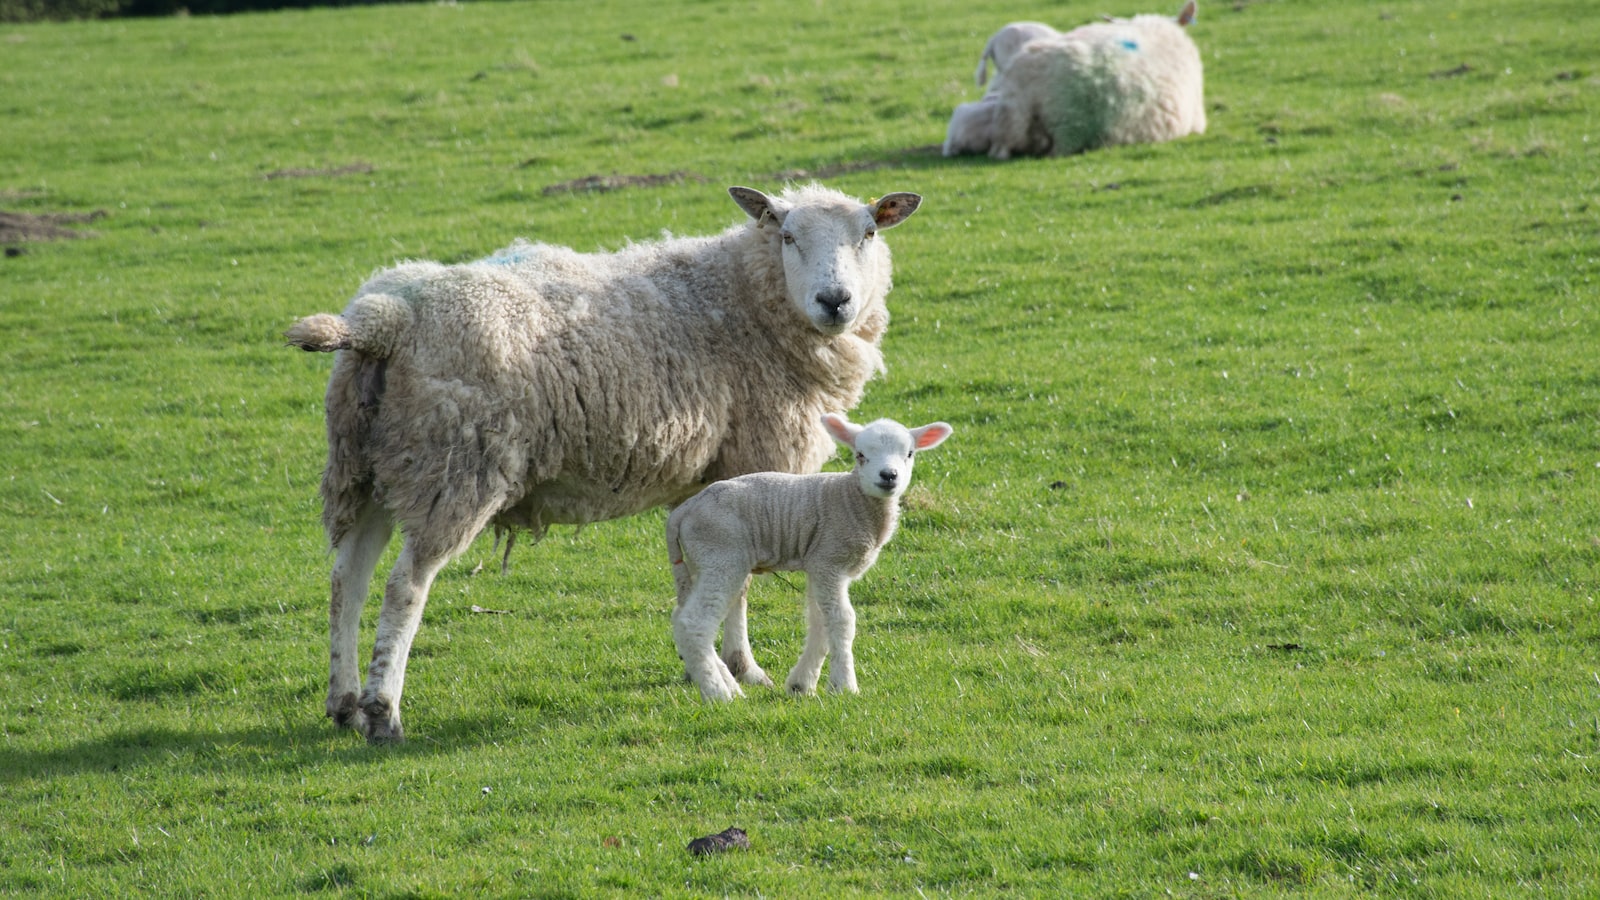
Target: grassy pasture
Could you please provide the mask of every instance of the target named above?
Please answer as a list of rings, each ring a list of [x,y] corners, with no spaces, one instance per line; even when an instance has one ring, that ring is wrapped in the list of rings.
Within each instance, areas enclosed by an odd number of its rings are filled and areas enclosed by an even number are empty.
[[[0,895],[72,896],[833,895],[921,894],[1591,896],[1600,891],[1600,362],[1600,70],[1591,0],[1205,3],[1193,32],[1206,60],[1210,132],[1173,144],[1002,164],[936,156],[950,108],[978,95],[969,78],[986,35],[1011,18],[1071,24],[1132,9],[1072,1],[988,10],[964,3],[577,3],[546,0],[0,27],[0,210],[35,214],[104,212],[82,240],[24,243],[0,265]],[[283,350],[276,336],[297,315],[339,308],[364,275],[399,258],[476,259],[519,235],[592,249],[733,223],[729,183],[771,189],[810,172],[859,197],[915,189],[925,206],[887,237],[898,262],[886,376],[871,384],[860,415],[954,422],[954,438],[921,462],[897,540],[856,590],[862,695],[793,701],[767,692],[712,710],[678,679],[660,513],[553,534],[498,576],[487,536],[441,575],[411,660],[404,746],[372,749],[323,720],[327,559],[317,518],[326,359]],[[755,648],[770,671],[785,672],[800,650],[803,616],[788,584],[762,579],[752,596]],[[752,851],[694,861],[682,845],[733,824],[751,833]],[[568,190],[587,176],[617,177],[618,191]]]

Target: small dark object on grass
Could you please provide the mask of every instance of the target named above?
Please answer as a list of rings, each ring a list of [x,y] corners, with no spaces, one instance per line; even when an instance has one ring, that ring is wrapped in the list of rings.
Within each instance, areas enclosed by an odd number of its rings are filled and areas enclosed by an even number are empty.
[[[13,258],[21,256],[26,252],[24,248],[16,246],[7,246],[4,251],[6,258]]]
[[[1269,644],[1267,649],[1282,651],[1298,651],[1303,649],[1301,645],[1297,643],[1285,643],[1281,644]]]
[[[1464,63],[1454,68],[1446,70],[1441,70],[1430,73],[1430,77],[1435,79],[1442,78],[1455,77],[1467,74],[1473,71],[1470,65]]]
[[[737,827],[730,827],[723,832],[695,839],[686,846],[691,855],[706,855],[736,849],[749,849],[749,841],[745,832]]]
[[[1064,481],[1058,480],[1053,482],[1049,485],[1049,489],[1054,490],[1061,490],[1066,488],[1068,484]]]

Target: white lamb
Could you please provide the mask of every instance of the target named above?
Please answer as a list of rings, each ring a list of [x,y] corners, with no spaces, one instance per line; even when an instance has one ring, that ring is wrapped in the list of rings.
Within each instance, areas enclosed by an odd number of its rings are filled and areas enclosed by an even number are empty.
[[[1188,0],[1177,17],[1142,15],[1083,26],[1061,35],[1029,41],[1015,57],[997,89],[989,156],[998,159],[1040,152],[1041,134],[1047,138],[1046,153],[1063,156],[1109,145],[1162,142],[1206,131],[1201,54],[1184,29],[1195,19],[1196,3]]]
[[[898,524],[899,498],[909,484],[915,451],[935,448],[953,432],[951,426],[941,421],[910,430],[886,418],[861,427],[836,414],[821,417],[828,434],[856,452],[853,472],[804,475],[757,473],[716,483],[676,508],[667,519],[666,542],[677,591],[673,622],[674,641],[688,673],[707,701],[724,701],[743,694],[738,682],[771,685],[771,680],[748,654],[745,595],[752,572],[805,571],[808,632],[802,654],[785,681],[790,693],[814,692],[825,656],[831,651],[830,690],[855,693],[857,689],[852,650],[856,620],[847,588],[872,566]],[[725,646],[731,629],[744,650],[718,659],[713,645],[717,629],[726,619]]]
[[[958,105],[952,114],[941,153],[946,157],[986,153],[991,147],[999,86],[1012,61],[1027,43],[1037,38],[1059,36],[1057,29],[1043,23],[1023,21],[1007,24],[990,37],[981,55],[975,74],[976,83],[982,87],[988,80],[988,67],[992,61],[995,71],[995,80],[980,100]],[[1037,152],[1044,152],[1049,149],[1046,142]]]
[[[890,254],[876,233],[904,221],[921,203],[917,194],[891,193],[869,205],[812,184],[771,197],[750,188],[729,188],[750,219],[716,236],[632,244],[615,253],[584,254],[552,245],[517,243],[484,260],[455,266],[414,261],[377,273],[361,287],[342,315],[314,315],[298,322],[285,334],[291,345],[318,351],[338,350],[327,392],[328,462],[322,481],[323,521],[336,555],[331,577],[329,686],[325,710],[340,726],[361,728],[371,742],[402,737],[399,709],[407,659],[434,576],[488,525],[531,531],[537,538],[550,523],[591,523],[682,501],[710,482],[755,471],[817,472],[833,444],[810,427],[824,411],[852,408],[883,361],[878,346],[889,319]],[[357,661],[358,626],[371,576],[396,522],[403,528],[403,545],[386,586],[371,662],[362,686]]]
[[[986,82],[988,65],[993,62],[997,80],[1003,76],[1013,60],[1026,44],[1037,38],[1059,36],[1060,32],[1045,23],[1027,21],[1008,23],[990,37],[986,44],[975,73],[976,84],[982,87]]]

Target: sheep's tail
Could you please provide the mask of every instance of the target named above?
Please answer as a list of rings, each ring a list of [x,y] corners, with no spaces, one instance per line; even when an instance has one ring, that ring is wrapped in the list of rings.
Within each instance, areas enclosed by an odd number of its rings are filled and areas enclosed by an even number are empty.
[[[400,298],[382,294],[366,294],[356,297],[342,315],[317,314],[300,319],[288,328],[284,334],[287,344],[309,352],[332,352],[338,350],[353,349],[370,356],[385,359],[391,355],[400,338],[411,327],[413,316],[410,305]]]
[[[987,80],[989,63],[994,58],[993,42],[993,38],[991,38],[980,57],[980,61],[975,72],[975,81],[978,86],[984,86]]]

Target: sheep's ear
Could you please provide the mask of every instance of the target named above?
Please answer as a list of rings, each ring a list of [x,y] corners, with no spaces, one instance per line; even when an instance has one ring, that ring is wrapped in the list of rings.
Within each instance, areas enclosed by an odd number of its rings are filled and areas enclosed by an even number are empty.
[[[872,203],[870,207],[879,230],[893,227],[908,218],[919,206],[922,199],[920,195],[908,192],[897,192],[888,194]]]
[[[1196,0],[1188,0],[1181,9],[1176,20],[1179,25],[1186,27],[1196,20],[1197,16],[1197,5]]]
[[[733,199],[759,226],[770,220],[780,225],[787,211],[768,196],[758,190],[746,187],[734,186],[729,188],[728,192]]]
[[[834,413],[827,413],[820,418],[825,429],[836,441],[854,450],[856,438],[864,428],[849,422],[844,416]]]
[[[910,430],[916,450],[927,450],[936,447],[953,433],[953,427],[943,422],[936,422]]]

